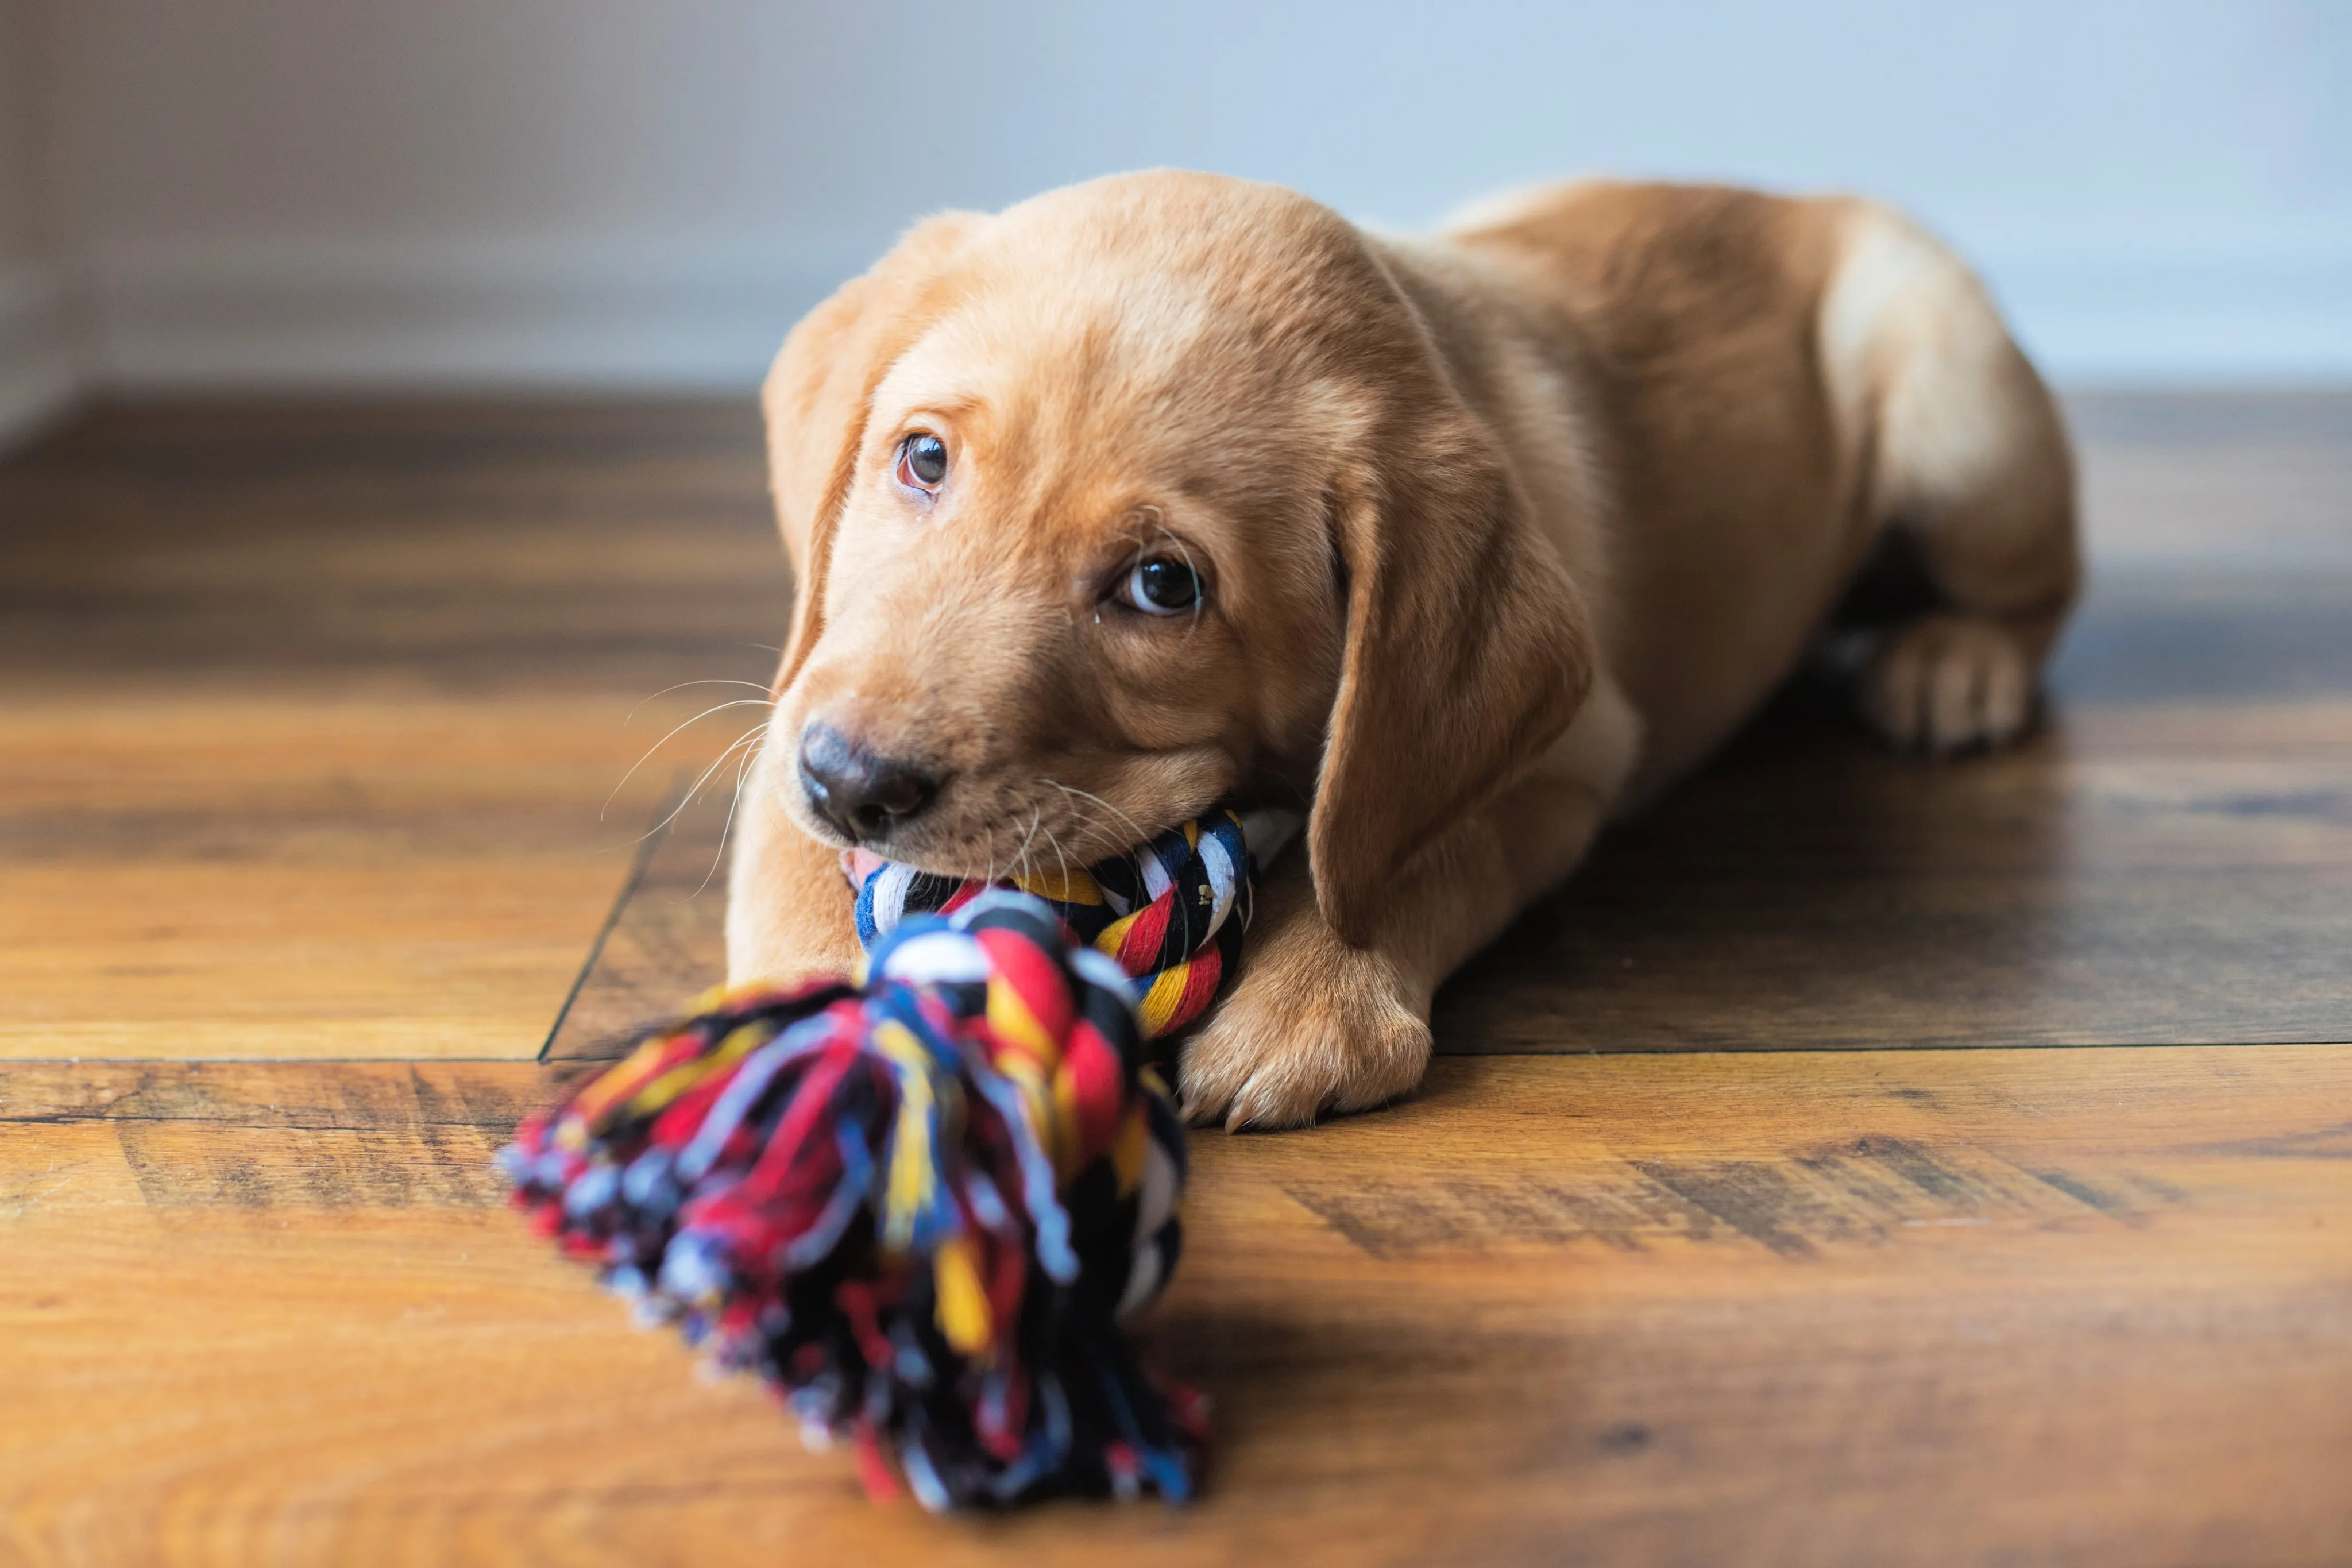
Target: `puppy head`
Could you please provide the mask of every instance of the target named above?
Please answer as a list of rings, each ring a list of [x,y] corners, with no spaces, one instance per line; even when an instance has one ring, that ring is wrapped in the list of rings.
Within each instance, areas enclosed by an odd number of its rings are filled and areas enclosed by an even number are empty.
[[[973,876],[1076,867],[1116,853],[1223,798],[1312,803],[1307,847],[1323,912],[1344,936],[1369,939],[1382,887],[1418,847],[1558,736],[1582,697],[1588,664],[1580,602],[1526,520],[1524,501],[1487,433],[1455,395],[1422,321],[1361,237],[1322,207],[1269,186],[1163,173],[1073,186],[992,216],[935,218],[794,330],[766,387],[772,480],[801,596],[779,680],[764,778],[805,831],[944,872]]]

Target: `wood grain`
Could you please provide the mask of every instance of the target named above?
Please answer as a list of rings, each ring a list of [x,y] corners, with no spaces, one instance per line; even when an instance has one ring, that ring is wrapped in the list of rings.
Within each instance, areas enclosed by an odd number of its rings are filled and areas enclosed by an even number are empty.
[[[394,403],[164,406],[100,414],[0,468],[0,673],[10,686],[85,690],[290,688],[346,701],[377,692],[621,692],[633,700],[674,680],[768,675],[784,623],[790,584],[768,512],[755,410],[746,402],[650,404]]]
[[[624,800],[622,822],[599,823],[597,815],[627,758],[620,702],[394,700],[361,704],[224,696],[102,702],[16,701],[0,709],[0,1057],[529,1057],[627,858],[647,792]]]
[[[107,413],[0,469],[0,1563],[180,1564],[761,1562],[2339,1564],[2352,1558],[2352,1045],[2009,1049],[2015,1042],[2345,1040],[2352,879],[2352,397],[2078,401],[2096,586],[2058,668],[2053,725],[2024,752],[1940,770],[1883,756],[1802,690],[1601,854],[1441,998],[1440,1037],[1452,1056],[1412,1104],[1297,1135],[1197,1140],[1186,1266],[1150,1330],[1157,1359],[1214,1394],[1219,1450],[1194,1510],[1066,1507],[948,1524],[862,1500],[840,1456],[809,1456],[755,1388],[709,1385],[506,1213],[489,1152],[583,1062],[528,1060],[616,908],[550,1054],[586,1058],[715,977],[721,790],[644,846],[657,805],[740,731],[717,713],[621,777],[663,731],[735,689],[671,682],[762,679],[784,602],[749,409],[718,405],[193,406]]]
[[[1786,702],[1718,764],[1602,841],[1588,867],[1464,971],[1439,998],[1440,1048],[1472,1051],[2352,1040],[2352,699],[2266,710],[2218,703],[2105,704],[2071,696],[2062,682],[2047,731],[2020,751],[1939,766],[1884,754],[1836,715],[1800,698]]]
[[[677,765],[708,761],[745,727],[729,709],[656,747],[667,730],[764,673],[788,587],[761,502],[755,426],[742,407],[684,406],[181,410],[101,416],[0,471],[0,1057],[522,1057],[535,1053]]]
[[[766,1562],[1319,1562],[2324,1563],[2352,1552],[2352,1048],[2243,1048],[1503,1058],[1444,1062],[1415,1105],[1298,1135],[1200,1140],[1186,1269],[1150,1330],[1158,1359],[1212,1391],[1220,1447],[1207,1500],[1192,1510],[1056,1508],[1012,1521],[942,1524],[858,1497],[844,1457],[805,1454],[753,1388],[698,1385],[668,1337],[646,1334],[495,1205],[481,1160],[547,1081],[529,1064],[22,1064],[0,1070],[0,1226],[13,1265],[0,1279],[0,1555],[28,1563]]]

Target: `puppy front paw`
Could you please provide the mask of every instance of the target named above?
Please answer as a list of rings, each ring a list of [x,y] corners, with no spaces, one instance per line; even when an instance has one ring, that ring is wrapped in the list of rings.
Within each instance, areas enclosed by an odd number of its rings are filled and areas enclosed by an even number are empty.
[[[1378,952],[1347,946],[1308,910],[1308,917],[1264,934],[1263,945],[1246,956],[1239,981],[1182,1050],[1179,1086],[1185,1114],[1195,1125],[1222,1121],[1228,1131],[1280,1129],[1308,1124],[1323,1110],[1350,1111],[1372,1109],[1412,1090],[1425,1071],[1433,1042],[1423,1006],[1416,1006],[1396,969]]]

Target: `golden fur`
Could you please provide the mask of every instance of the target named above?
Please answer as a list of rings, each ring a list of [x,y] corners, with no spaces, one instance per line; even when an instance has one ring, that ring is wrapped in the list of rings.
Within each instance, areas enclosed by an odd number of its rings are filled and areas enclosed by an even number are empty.
[[[816,719],[944,780],[933,805],[891,829],[888,855],[962,875],[1099,859],[1224,797],[1307,809],[1306,845],[1273,868],[1239,978],[1184,1051],[1181,1092],[1195,1118],[1270,1128],[1381,1103],[1414,1087],[1429,1054],[1428,1004],[1443,978],[1571,869],[1604,821],[1698,762],[1800,661],[1864,563],[1896,542],[1934,589],[1934,605],[1872,636],[1857,667],[1860,706],[1895,742],[1943,752],[2013,737],[2077,580],[2071,458],[2053,402],[1965,268],[1898,215],[1854,199],[1790,200],[1726,189],[1581,183],[1508,197],[1424,240],[1372,237],[1297,194],[1221,177],[1163,172],[1093,181],[991,215],[933,217],[794,329],[764,390],[776,509],[800,586],[770,733],[744,800],[728,918],[730,977],[787,978],[846,966],[855,952],[836,832],[802,795],[795,738]],[[1209,585],[1198,613],[1158,619],[1107,605],[1108,588],[1143,551],[1181,553]],[[950,478],[927,503],[893,480],[898,442],[918,428],[948,442]]]

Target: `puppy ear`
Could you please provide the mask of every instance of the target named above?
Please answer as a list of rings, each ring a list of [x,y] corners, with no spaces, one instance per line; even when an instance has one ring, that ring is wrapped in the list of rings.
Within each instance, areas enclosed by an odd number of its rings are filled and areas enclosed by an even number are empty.
[[[1593,655],[1585,605],[1550,546],[1535,532],[1525,497],[1483,430],[1463,412],[1435,416],[1413,438],[1386,442],[1389,458],[1334,499],[1334,541],[1344,576],[1347,621],[1341,671],[1308,826],[1309,864],[1319,909],[1331,928],[1354,946],[1370,942],[1392,882],[1415,853],[1505,785],[1568,729],[1590,686]]]
[[[853,480],[876,390],[888,370],[938,315],[938,283],[984,215],[950,211],[917,224],[869,272],[846,283],[794,327],[770,369],[761,394],[771,489],[797,594],[793,622],[772,694],[787,687],[822,628],[824,592],[833,531]]]

